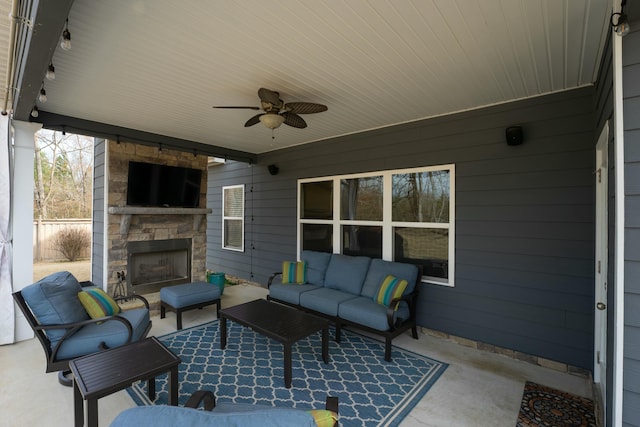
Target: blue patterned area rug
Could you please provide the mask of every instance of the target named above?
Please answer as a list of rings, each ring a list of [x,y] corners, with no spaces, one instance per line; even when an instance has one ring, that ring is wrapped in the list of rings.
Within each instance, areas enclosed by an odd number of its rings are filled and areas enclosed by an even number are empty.
[[[449,365],[394,346],[392,350],[392,362],[384,362],[384,343],[350,331],[343,331],[340,344],[329,339],[330,364],[323,364],[321,354],[321,332],[293,344],[292,388],[285,388],[282,345],[232,321],[228,322],[228,343],[225,350],[220,349],[218,320],[159,337],[160,341],[183,360],[179,368],[179,403],[182,407],[193,392],[200,389],[212,390],[219,402],[251,403],[304,409],[323,408],[327,395],[339,397],[340,426],[397,426],[443,373]],[[156,378],[156,399],[153,403],[148,400],[146,382],[139,382],[127,390],[138,405],[167,404],[167,374]]]

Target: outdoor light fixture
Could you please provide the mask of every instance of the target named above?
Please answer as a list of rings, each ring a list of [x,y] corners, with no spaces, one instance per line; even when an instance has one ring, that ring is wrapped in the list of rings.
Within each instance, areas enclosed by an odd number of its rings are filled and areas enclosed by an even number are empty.
[[[63,34],[63,38],[60,44],[61,48],[64,50],[70,50],[71,48],[71,35],[68,29],[68,18],[66,21],[65,31],[64,29]]]
[[[39,114],[39,112],[37,106],[34,106],[31,112],[31,116],[35,118],[37,118]]]
[[[46,72],[45,76],[47,80],[54,80],[55,78],[55,69],[52,63],[50,63]]]
[[[611,25],[617,34],[622,37],[626,35],[630,30],[628,18],[624,12],[624,8],[626,4],[626,0],[622,0],[621,3],[620,12],[612,13],[611,18]]]
[[[41,103],[46,103],[47,101],[46,91],[45,90],[43,86],[40,90],[39,94],[38,99]]]
[[[277,128],[284,122],[284,118],[282,115],[275,113],[267,113],[260,116],[259,119],[266,127],[273,130]]]

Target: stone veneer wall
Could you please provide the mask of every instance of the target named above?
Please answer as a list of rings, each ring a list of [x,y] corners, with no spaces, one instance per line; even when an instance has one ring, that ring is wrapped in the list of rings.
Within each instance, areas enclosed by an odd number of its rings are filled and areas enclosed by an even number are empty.
[[[121,223],[122,215],[114,214],[107,214],[107,270],[108,274],[107,291],[112,295],[117,283],[117,271],[127,271],[127,241],[160,240],[186,238],[192,238],[191,259],[191,273],[193,281],[205,280],[206,270],[206,221],[194,221],[194,215],[184,214],[163,215],[159,214],[133,214],[127,235],[121,235]],[[128,164],[129,160],[199,169],[203,171],[200,192],[200,208],[206,208],[207,174],[207,156],[167,149],[158,150],[158,148],[125,142],[108,141],[108,207],[126,207]]]

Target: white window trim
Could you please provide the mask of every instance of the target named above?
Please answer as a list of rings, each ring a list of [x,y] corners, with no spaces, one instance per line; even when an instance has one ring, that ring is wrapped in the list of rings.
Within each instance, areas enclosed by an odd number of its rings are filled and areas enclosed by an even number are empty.
[[[415,228],[448,229],[448,264],[449,268],[447,281],[433,277],[423,276],[422,282],[451,287],[455,287],[455,167],[455,163],[442,165],[404,169],[389,170],[355,174],[339,175],[309,178],[298,180],[297,198],[297,251],[299,260],[302,249],[302,224],[322,224],[333,225],[333,253],[340,253],[341,247],[341,225],[366,225],[381,226],[383,243],[382,252],[382,259],[391,261],[393,257],[393,228],[405,226]],[[449,223],[430,223],[392,222],[391,184],[393,175],[400,174],[439,171],[448,170],[450,175]],[[340,183],[342,179],[348,179],[368,177],[383,176],[383,221],[376,221],[340,220]],[[333,181],[333,219],[326,220],[322,219],[301,219],[301,199],[302,185],[308,182]]]
[[[222,238],[221,245],[222,249],[227,250],[239,252],[244,252],[245,230],[245,221],[244,217],[245,209],[245,187],[244,183],[239,185],[225,186],[222,187],[222,210],[221,214],[222,218]],[[235,189],[238,188],[242,188],[242,213],[240,217],[230,216],[224,216],[225,208],[225,192],[228,190]],[[225,245],[225,220],[241,220],[241,248],[227,247]]]

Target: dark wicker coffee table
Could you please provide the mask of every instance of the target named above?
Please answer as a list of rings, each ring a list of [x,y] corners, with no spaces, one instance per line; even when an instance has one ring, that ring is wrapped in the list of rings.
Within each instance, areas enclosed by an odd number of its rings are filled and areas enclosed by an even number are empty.
[[[276,303],[261,299],[220,310],[219,314],[220,320],[220,343],[221,349],[225,349],[227,342],[227,319],[248,327],[265,336],[273,339],[283,344],[284,354],[284,378],[286,388],[290,388],[292,379],[292,344],[299,340],[319,331],[322,331],[322,358],[324,363],[329,363],[328,342],[328,321],[319,317]]]
[[[83,399],[87,401],[87,426],[92,427],[98,426],[98,416],[97,399],[129,387],[137,380],[148,380],[148,393],[151,400],[155,400],[155,376],[169,371],[168,382],[168,404],[178,406],[178,366],[181,360],[154,337],[150,337],[130,344],[75,359],[68,363],[74,376],[74,413],[76,427],[82,427],[84,414]]]

